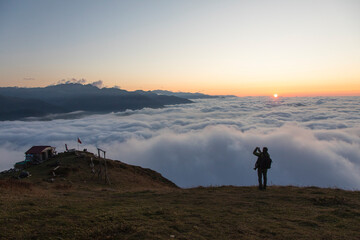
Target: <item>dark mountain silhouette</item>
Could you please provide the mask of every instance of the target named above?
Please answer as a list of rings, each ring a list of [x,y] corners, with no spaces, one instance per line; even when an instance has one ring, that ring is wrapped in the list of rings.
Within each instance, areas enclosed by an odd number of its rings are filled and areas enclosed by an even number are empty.
[[[39,116],[56,113],[60,113],[66,111],[62,107],[56,106],[37,99],[26,99],[15,97],[8,97],[0,95],[0,120],[15,120],[31,116]]]
[[[84,111],[90,113],[103,113],[123,111],[129,109],[133,110],[145,108],[161,108],[167,105],[175,104],[192,103],[188,99],[172,96],[159,95],[155,93],[140,91],[131,92],[115,88],[104,88],[100,89],[92,85],[72,84],[62,84],[41,88],[24,88],[12,87],[0,88],[0,120],[11,120],[22,119],[28,117],[39,117],[55,113],[67,113],[75,111]]]
[[[203,99],[216,98],[233,97],[237,97],[233,95],[210,95],[199,93],[181,92],[175,92],[164,90],[154,90],[150,92],[157,94],[169,96],[174,96],[182,98],[191,99]]]
[[[174,96],[189,99],[199,99],[214,98],[218,98],[218,96],[206,95],[207,94],[198,93],[180,92],[173,92],[165,90],[154,90],[150,92],[161,95]]]

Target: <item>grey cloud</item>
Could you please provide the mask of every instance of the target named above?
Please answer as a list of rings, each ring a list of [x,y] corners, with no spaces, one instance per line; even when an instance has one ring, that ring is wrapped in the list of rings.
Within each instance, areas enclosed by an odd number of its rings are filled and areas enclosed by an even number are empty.
[[[72,78],[70,79],[63,79],[57,82],[56,84],[69,84],[73,83],[84,84],[88,81],[86,79],[82,78],[80,79]]]
[[[96,87],[101,88],[103,87],[103,81],[101,80],[97,80],[99,81],[96,81],[90,84]]]
[[[307,127],[311,129],[330,129],[328,130],[335,129],[342,129],[347,128],[347,125],[346,125],[342,123],[335,123],[321,122],[323,123],[312,122],[314,123],[306,124],[306,128]]]
[[[62,84],[86,84],[87,82],[87,80],[83,78],[79,79],[73,78],[69,78],[71,79],[63,79],[57,82],[55,85]],[[91,83],[90,84],[99,88],[102,88],[103,86],[103,81],[101,80],[97,80],[99,81],[95,81]]]
[[[12,168],[14,163],[14,159],[18,159],[23,160],[24,156],[24,153],[21,151],[19,151],[18,147],[14,147],[12,144],[8,143],[3,143],[0,147],[0,171]]]
[[[29,121],[49,121],[59,119],[74,119],[84,117],[89,114],[83,111],[74,111],[74,112],[55,114],[50,114],[46,116],[42,117],[27,117],[26,120]]]
[[[35,78],[31,77],[25,77],[22,79],[26,81],[30,81],[37,80]]]
[[[318,131],[315,132],[315,137],[316,135],[317,139],[324,141],[342,141],[351,144],[353,143],[360,144],[360,138],[357,136],[360,136],[360,132],[359,129],[346,129],[342,131],[333,130],[321,131],[322,130]]]

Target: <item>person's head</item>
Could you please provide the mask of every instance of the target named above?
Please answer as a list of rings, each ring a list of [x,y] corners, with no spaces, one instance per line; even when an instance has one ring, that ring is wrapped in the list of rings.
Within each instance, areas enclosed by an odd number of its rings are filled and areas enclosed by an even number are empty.
[[[268,148],[267,147],[263,147],[263,152],[267,153],[268,152]]]

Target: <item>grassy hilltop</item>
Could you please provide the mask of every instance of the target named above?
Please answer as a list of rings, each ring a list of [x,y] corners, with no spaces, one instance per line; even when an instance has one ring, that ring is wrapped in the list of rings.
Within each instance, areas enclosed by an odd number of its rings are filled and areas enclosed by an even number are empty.
[[[8,173],[0,175],[0,239],[360,239],[360,192],[310,187],[305,188],[270,186],[267,191],[260,191],[255,187],[235,187],[231,186],[182,189],[152,170],[125,164],[118,161],[108,160],[108,168],[111,185],[106,185],[103,179],[98,181],[97,176],[93,177],[89,166],[91,153],[80,155],[63,154],[40,165],[33,166],[28,169],[32,176],[22,180],[11,180]],[[52,174],[55,165],[60,163],[59,168]],[[94,158],[95,168],[98,160]]]

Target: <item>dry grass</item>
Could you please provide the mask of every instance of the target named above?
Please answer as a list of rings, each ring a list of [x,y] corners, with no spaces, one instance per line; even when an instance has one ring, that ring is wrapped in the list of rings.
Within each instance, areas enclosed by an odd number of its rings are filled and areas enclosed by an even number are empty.
[[[258,190],[254,187],[228,187],[218,187],[130,192],[125,192],[107,188],[96,190],[53,188],[46,190],[26,190],[21,194],[17,191],[1,188],[0,215],[0,239],[167,239],[171,238],[178,239],[359,239],[360,233],[358,226],[360,219],[360,193],[333,189],[285,187],[271,187],[266,192]]]
[[[15,179],[7,179],[5,180],[0,180],[0,189],[7,189],[12,191],[16,191],[31,190],[33,184],[28,182],[19,181]]]
[[[313,187],[303,188],[289,186],[285,187],[272,186],[266,191],[260,191],[255,187],[235,187],[231,186],[184,189],[180,189],[159,174],[153,171],[115,161],[109,161],[109,174],[112,185],[105,185],[103,181],[93,177],[89,166],[91,154],[76,157],[70,154],[64,154],[41,165],[33,166],[28,169],[32,174],[30,178],[22,180],[9,179],[10,175],[0,176],[0,214],[0,239],[246,239],[360,239],[360,192],[335,189],[325,189]],[[53,177],[52,170],[61,161],[60,167]]]
[[[91,163],[90,159],[93,158],[93,162],[95,165],[95,171],[99,170],[99,160],[91,153],[83,153],[79,156],[77,156],[72,153],[64,153],[50,160],[39,165],[32,166],[26,169],[33,175],[29,178],[22,180],[23,184],[27,183],[45,188],[70,188],[74,186],[80,187],[84,189],[100,189],[104,188],[105,179],[104,175],[100,175],[92,173],[90,165]],[[108,170],[108,174],[111,184],[112,182],[111,188],[121,191],[138,191],[150,189],[167,189],[178,188],[175,184],[163,177],[158,173],[152,170],[126,164],[119,161],[107,160]],[[20,172],[15,172],[2,175],[0,175],[0,179],[16,178]],[[54,170],[59,164],[59,168],[54,171]],[[102,173],[104,172],[104,168],[102,168]]]

